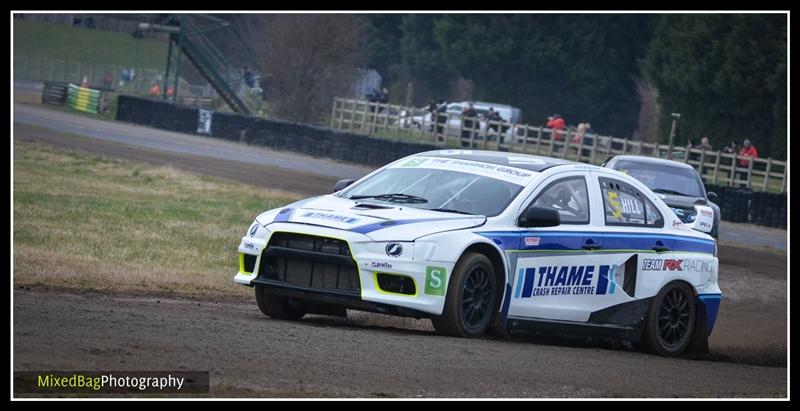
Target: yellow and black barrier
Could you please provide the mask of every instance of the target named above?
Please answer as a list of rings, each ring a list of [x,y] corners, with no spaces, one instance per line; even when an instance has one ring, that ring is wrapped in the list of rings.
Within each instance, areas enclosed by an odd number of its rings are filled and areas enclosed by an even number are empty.
[[[69,84],[69,87],[67,99],[67,106],[79,111],[82,111],[94,114],[98,113],[101,91],[88,88],[80,87],[74,84]]]

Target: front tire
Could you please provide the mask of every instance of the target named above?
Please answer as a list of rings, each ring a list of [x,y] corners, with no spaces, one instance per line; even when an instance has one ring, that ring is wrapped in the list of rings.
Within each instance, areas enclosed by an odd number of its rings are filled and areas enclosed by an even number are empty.
[[[480,337],[486,330],[490,324],[494,313],[494,307],[497,296],[496,276],[490,260],[485,255],[469,252],[463,255],[454,268],[453,274],[448,286],[444,309],[442,315],[431,319],[437,334],[466,338],[473,338]]]
[[[639,345],[642,350],[662,356],[673,357],[682,354],[690,343],[695,330],[696,318],[696,302],[693,291],[687,283],[677,281],[668,284],[657,294],[652,303],[649,314],[646,320],[643,338]]]
[[[266,293],[263,287],[256,286],[255,291],[257,304],[262,313],[274,319],[293,320],[300,320],[306,314],[307,310],[303,305],[299,303],[278,295]]]

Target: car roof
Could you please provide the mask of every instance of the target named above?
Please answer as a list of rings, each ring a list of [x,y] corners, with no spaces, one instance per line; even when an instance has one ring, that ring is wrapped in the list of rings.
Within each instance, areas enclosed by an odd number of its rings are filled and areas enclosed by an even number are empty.
[[[618,155],[613,157],[613,161],[621,161],[621,160],[640,163],[645,164],[655,164],[678,167],[694,170],[694,167],[688,164],[682,162],[671,160],[653,157],[630,155]]]
[[[434,150],[415,154],[415,156],[449,158],[453,158],[462,160],[475,161],[520,168],[536,172],[540,172],[552,167],[562,165],[578,165],[590,167],[597,167],[572,161],[548,157],[517,153],[511,153],[482,150]]]

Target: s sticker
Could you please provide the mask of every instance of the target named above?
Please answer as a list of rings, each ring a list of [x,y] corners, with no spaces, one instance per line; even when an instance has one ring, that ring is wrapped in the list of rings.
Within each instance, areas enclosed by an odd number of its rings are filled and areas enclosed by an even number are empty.
[[[444,296],[446,280],[446,269],[443,267],[428,266],[426,269],[425,294],[432,295]]]

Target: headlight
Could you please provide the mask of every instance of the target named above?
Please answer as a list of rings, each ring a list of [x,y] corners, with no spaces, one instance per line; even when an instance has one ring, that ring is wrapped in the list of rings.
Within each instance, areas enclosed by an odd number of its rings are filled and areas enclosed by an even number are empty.
[[[679,208],[671,208],[674,212],[683,223],[690,223],[694,222],[697,213],[696,209],[688,210],[683,209]]]
[[[254,238],[252,239],[261,238],[266,238],[269,230],[258,222],[258,220],[254,220],[248,228],[246,234],[245,232],[245,237]]]

